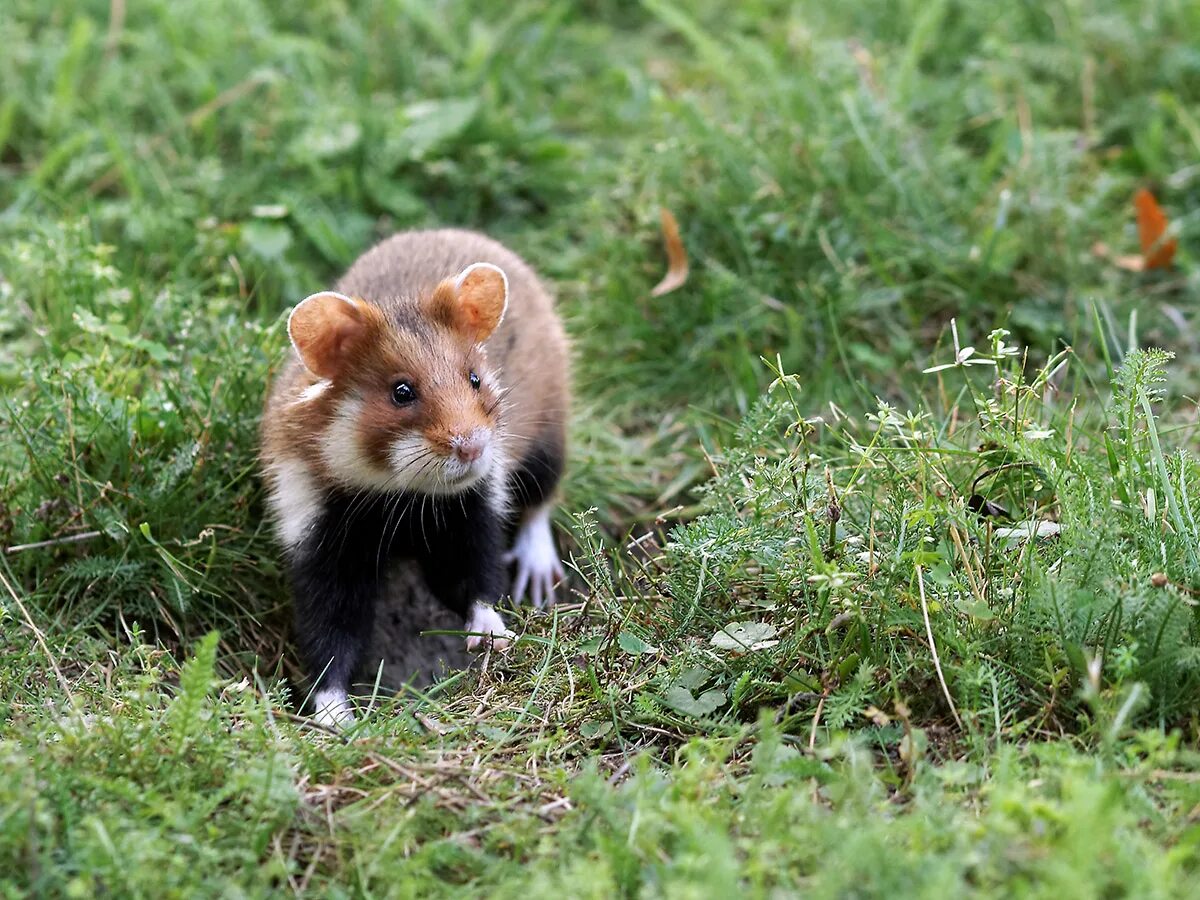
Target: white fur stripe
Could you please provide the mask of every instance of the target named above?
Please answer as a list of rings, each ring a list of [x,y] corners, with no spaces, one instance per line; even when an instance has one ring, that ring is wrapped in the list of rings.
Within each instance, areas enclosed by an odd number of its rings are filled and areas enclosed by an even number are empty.
[[[315,522],[321,510],[321,496],[305,465],[295,460],[283,460],[272,465],[270,469],[271,486],[268,501],[274,515],[276,530],[282,544],[289,549],[301,542]]]
[[[300,394],[297,402],[308,402],[320,396],[331,386],[331,382],[327,380],[320,380],[306,387]]]

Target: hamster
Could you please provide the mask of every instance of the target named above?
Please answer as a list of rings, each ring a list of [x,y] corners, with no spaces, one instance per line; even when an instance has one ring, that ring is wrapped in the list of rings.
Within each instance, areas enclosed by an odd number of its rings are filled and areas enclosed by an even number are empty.
[[[551,297],[529,265],[501,244],[479,233],[448,229],[399,233],[361,255],[335,287],[301,300],[287,320],[292,353],[269,391],[261,431],[262,470],[277,537],[283,549],[293,596],[297,645],[314,686],[314,714],[323,724],[341,724],[353,719],[347,692],[371,633],[374,610],[393,560],[415,559],[436,599],[464,619],[468,650],[504,647],[514,637],[493,605],[510,592],[508,569],[512,563],[511,597],[519,603],[527,592],[538,608],[553,602],[553,589],[564,574],[550,525],[554,496],[564,465],[569,397],[567,338]]]

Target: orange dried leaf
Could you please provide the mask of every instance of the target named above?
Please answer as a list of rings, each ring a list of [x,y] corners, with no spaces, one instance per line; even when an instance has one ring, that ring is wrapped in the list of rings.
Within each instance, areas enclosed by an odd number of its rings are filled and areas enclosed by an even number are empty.
[[[1168,220],[1152,193],[1143,187],[1135,194],[1134,203],[1136,209],[1139,235],[1145,269],[1166,268],[1171,265],[1177,246],[1177,241],[1173,238],[1164,240],[1168,225]]]
[[[664,206],[661,210],[661,224],[668,263],[668,270],[662,279],[651,291],[652,297],[658,297],[675,290],[686,282],[689,272],[689,264],[687,254],[679,234],[678,224],[674,215]]]

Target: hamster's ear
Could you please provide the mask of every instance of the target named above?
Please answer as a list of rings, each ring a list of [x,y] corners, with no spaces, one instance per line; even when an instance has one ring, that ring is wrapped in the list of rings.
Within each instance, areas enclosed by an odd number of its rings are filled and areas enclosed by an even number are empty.
[[[469,266],[456,276],[443,281],[433,293],[430,312],[433,316],[476,342],[483,342],[501,323],[508,305],[508,282],[505,274],[498,266],[481,262]]]
[[[309,295],[294,308],[288,319],[289,338],[307,369],[320,378],[333,379],[346,370],[354,354],[362,349],[381,317],[375,308],[362,301],[354,300],[339,293],[328,291]]]

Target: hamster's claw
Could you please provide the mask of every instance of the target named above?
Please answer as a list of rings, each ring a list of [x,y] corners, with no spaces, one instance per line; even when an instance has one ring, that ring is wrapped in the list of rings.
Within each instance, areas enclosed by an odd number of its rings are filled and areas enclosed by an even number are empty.
[[[553,604],[555,586],[564,578],[565,573],[561,563],[556,557],[541,565],[530,565],[517,556],[517,571],[513,586],[512,595],[514,603],[521,603],[524,599],[527,591],[534,607],[540,610],[545,609]]]

